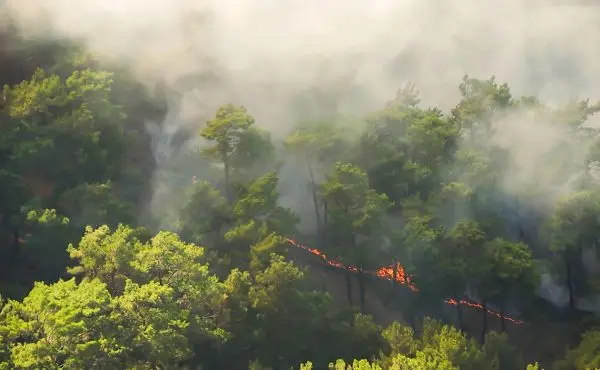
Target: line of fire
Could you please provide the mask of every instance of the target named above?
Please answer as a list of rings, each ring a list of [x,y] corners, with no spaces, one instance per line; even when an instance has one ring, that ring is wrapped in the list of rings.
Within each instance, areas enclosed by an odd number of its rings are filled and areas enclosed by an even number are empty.
[[[396,276],[395,281],[399,284],[406,286],[414,292],[418,292],[418,290],[411,281],[410,277],[405,272],[403,266],[399,263],[395,266],[393,265],[381,267],[374,271],[366,272],[381,279],[394,281],[394,276]],[[288,243],[294,246],[302,249],[310,253],[323,259],[328,265],[353,272],[358,272],[358,269],[354,266],[345,266],[342,262],[332,259],[328,259],[326,255],[318,249],[310,248],[299,243],[293,239],[287,238]],[[482,310],[484,310],[484,308],[481,304],[463,299],[457,301],[454,299],[449,299],[444,301],[445,303],[455,306],[459,304]],[[516,324],[523,324],[523,321],[506,316],[492,310],[485,308],[486,312],[503,320]]]

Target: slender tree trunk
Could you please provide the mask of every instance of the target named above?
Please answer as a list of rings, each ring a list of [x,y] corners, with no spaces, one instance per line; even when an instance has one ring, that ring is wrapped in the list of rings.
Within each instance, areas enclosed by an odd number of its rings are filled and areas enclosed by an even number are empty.
[[[463,331],[463,320],[462,309],[460,304],[461,303],[457,304],[457,313],[459,329],[462,331]],[[459,302],[458,300],[457,302]]]
[[[521,218],[519,213],[520,211],[520,204],[519,199],[517,196],[515,199],[515,204],[516,208],[515,213],[515,217],[517,220],[517,226],[519,235],[518,236],[520,242],[522,242],[527,243],[526,239],[526,235],[523,227]]]
[[[460,330],[463,331],[463,318],[461,306],[460,302],[460,298],[458,294],[455,294],[455,299],[457,303],[456,307],[457,311],[457,315],[458,325]]]
[[[503,334],[506,330],[506,325],[504,317],[504,311],[502,303],[500,306],[500,313],[499,311],[501,322],[501,331]]]
[[[14,258],[18,258],[18,257],[20,253],[20,231],[18,226],[16,226],[12,228],[13,242],[13,249],[12,253]]]
[[[575,300],[574,291],[573,280],[571,264],[570,259],[568,256],[565,260],[566,266],[566,277],[569,296],[569,307],[571,311],[574,311],[575,307]]]
[[[389,296],[387,304],[389,305],[392,301],[395,296],[397,289],[398,265],[397,260],[395,257],[393,260],[393,273],[392,278],[393,278],[391,283]]]
[[[364,279],[364,275],[362,269],[360,269],[357,275],[358,285],[359,285],[360,299],[360,304],[361,312],[365,314],[365,304],[366,288]]]
[[[327,234],[328,218],[328,205],[327,201],[324,201],[323,206],[324,206],[323,219],[323,223],[321,232],[322,232],[321,236],[320,236],[323,243],[325,243]]]
[[[316,184],[314,174],[309,160],[308,163],[308,168],[311,184],[311,191],[312,195],[317,227],[317,249],[322,249],[322,233],[321,229],[322,227],[320,210],[319,209],[318,198],[316,188]]]
[[[111,292],[112,293],[117,293],[116,280],[115,273],[112,273],[110,276],[110,280],[109,289]],[[161,277],[159,275],[159,284],[163,285],[162,284]]]
[[[229,162],[226,158],[223,162],[224,164],[224,176],[225,188],[226,198],[230,206],[233,202],[230,185],[230,169]]]
[[[483,320],[481,337],[481,341],[483,344],[485,340],[485,336],[487,332],[488,323],[487,304],[486,300],[482,300],[482,304],[483,310],[482,309]]]
[[[395,287],[397,285],[398,271],[398,261],[396,257],[394,257],[393,262],[393,285],[391,285]]]
[[[346,291],[348,302],[351,304],[349,305],[353,305],[352,292],[351,279],[351,275],[350,271],[345,270],[346,290]]]
[[[218,247],[219,246],[221,245],[222,234],[221,236],[222,225],[218,225],[215,231],[215,240],[214,245]]]

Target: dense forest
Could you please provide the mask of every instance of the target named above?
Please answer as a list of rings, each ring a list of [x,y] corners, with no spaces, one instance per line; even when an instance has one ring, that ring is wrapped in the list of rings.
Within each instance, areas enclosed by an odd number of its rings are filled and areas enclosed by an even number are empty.
[[[590,122],[600,105],[587,100],[572,100],[556,106],[532,96],[514,96],[509,86],[487,75],[456,81],[461,100],[448,111],[421,102],[417,86],[405,84],[376,110],[361,116],[318,114],[299,120],[284,138],[274,136],[240,103],[231,101],[197,122],[198,129],[174,133],[160,154],[155,150],[160,124],[150,130],[147,122],[163,122],[169,110],[168,92],[143,86],[127,67],[101,60],[75,42],[24,39],[7,26],[0,36],[0,232],[0,369],[334,369],[338,370],[563,369],[600,369],[600,308],[594,299],[600,291],[600,269],[596,258],[600,237],[600,179],[595,172],[600,159],[600,128]],[[283,198],[292,186],[305,195],[299,205]],[[538,135],[547,145],[531,148],[524,135]],[[322,102],[335,102],[335,94],[315,96]],[[196,169],[193,178],[178,170],[183,167]]]

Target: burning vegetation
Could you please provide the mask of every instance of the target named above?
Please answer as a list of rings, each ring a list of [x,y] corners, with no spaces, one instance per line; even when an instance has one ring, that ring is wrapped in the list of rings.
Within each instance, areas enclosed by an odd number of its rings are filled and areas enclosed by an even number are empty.
[[[372,275],[384,280],[394,281],[399,284],[406,286],[412,291],[416,293],[418,290],[411,281],[410,276],[406,275],[404,269],[398,261],[395,266],[391,265],[386,267],[381,267],[374,271],[363,271],[363,273]],[[296,247],[304,250],[322,259],[327,265],[346,270],[355,273],[359,271],[357,267],[351,265],[347,266],[339,261],[328,259],[326,255],[317,249],[307,247],[288,237],[287,242]],[[522,320],[515,319],[486,308],[481,304],[463,299],[459,301],[452,299],[446,299],[445,303],[455,306],[459,304],[471,307],[480,310],[484,310],[489,314],[494,316],[502,320],[517,324],[523,324]]]

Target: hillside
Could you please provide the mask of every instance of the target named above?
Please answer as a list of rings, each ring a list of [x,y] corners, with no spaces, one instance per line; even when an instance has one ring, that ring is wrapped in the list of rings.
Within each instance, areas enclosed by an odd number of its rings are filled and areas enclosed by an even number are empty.
[[[566,82],[575,96],[588,94],[590,86],[574,67],[579,60],[589,74],[595,67],[571,35],[563,58],[551,53],[546,68],[573,68],[554,79],[547,70],[510,84],[487,74],[451,79],[482,49],[481,56],[506,55],[537,65],[546,47],[523,49],[504,39],[504,54],[493,54],[486,39],[456,38],[457,46],[437,40],[456,34],[451,23],[466,24],[450,6],[447,17],[431,18],[430,9],[418,9],[440,28],[408,49],[391,45],[400,33],[383,31],[404,12],[335,1],[317,17],[301,4],[289,4],[298,14],[280,7],[278,22],[295,22],[295,16],[349,32],[320,39],[280,26],[282,38],[260,43],[275,17],[262,14],[276,5],[234,7],[215,3],[212,13],[185,3],[148,2],[132,16],[138,4],[71,3],[67,0],[51,5],[41,2],[26,9],[16,1],[1,2],[0,13],[7,21],[0,26],[0,134],[0,370],[158,369],[265,370],[311,369],[350,370],[581,370],[600,367],[600,329],[594,297],[599,291],[596,251],[600,233],[600,178],[593,172],[600,163],[600,129],[594,123],[600,104],[589,99],[559,99]],[[523,13],[511,8],[524,33],[556,42],[564,39],[527,28]],[[481,27],[495,20],[473,3],[468,9],[479,11]],[[563,24],[565,16],[552,11],[554,22],[540,16],[545,25]],[[397,78],[416,74],[424,87]],[[334,9],[350,18],[328,23]],[[500,60],[491,65],[514,78]],[[363,45],[362,52],[350,53],[349,45]],[[303,39],[303,51],[291,41]],[[578,15],[582,28],[589,19]],[[249,22],[252,13],[263,21]]]

